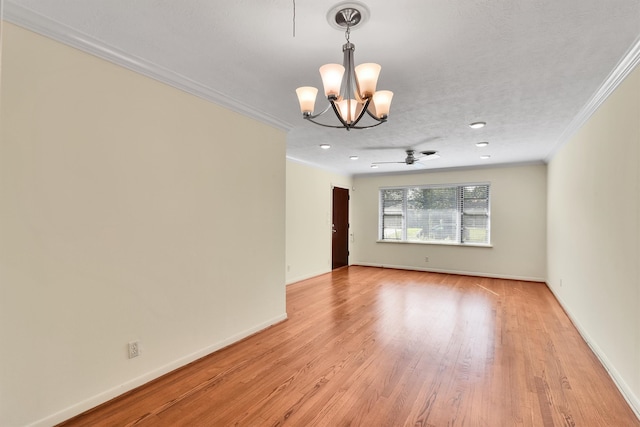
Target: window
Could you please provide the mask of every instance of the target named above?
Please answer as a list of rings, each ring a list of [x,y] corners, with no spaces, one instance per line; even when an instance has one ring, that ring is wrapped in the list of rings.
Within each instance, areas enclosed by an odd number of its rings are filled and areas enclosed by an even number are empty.
[[[385,241],[397,241],[487,245],[490,241],[490,223],[489,184],[467,184],[461,185],[428,186],[385,188],[380,190],[380,218],[379,239]]]

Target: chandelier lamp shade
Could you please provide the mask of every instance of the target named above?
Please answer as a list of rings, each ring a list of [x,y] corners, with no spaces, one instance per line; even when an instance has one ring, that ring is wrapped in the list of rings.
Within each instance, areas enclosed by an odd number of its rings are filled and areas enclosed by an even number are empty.
[[[380,65],[373,63],[365,63],[354,67],[354,55],[355,45],[349,41],[350,29],[362,22],[362,13],[357,7],[365,7],[358,3],[348,3],[342,8],[338,7],[335,16],[335,24],[340,28],[346,28],[345,35],[347,41],[343,46],[343,64],[326,64],[319,68],[324,90],[324,94],[330,104],[321,113],[314,114],[315,104],[318,88],[307,86],[297,88],[296,90],[303,118],[320,126],[350,130],[375,127],[387,121],[393,93],[387,90],[376,91],[377,82],[381,69]],[[329,111],[333,111],[339,122],[335,125],[323,123],[315,120]],[[373,120],[373,124],[365,125],[359,125],[366,113]]]

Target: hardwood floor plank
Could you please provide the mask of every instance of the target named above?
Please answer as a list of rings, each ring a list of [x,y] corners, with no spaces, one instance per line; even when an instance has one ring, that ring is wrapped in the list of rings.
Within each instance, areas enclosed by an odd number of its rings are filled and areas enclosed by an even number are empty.
[[[169,374],[67,422],[64,426],[404,426],[608,426],[640,427],[640,422],[552,295],[544,284],[497,279],[364,267],[348,267],[286,287],[288,320]]]

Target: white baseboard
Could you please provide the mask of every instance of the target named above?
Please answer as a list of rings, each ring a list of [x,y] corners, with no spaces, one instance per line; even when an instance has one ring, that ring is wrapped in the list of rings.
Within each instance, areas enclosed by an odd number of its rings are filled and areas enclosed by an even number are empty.
[[[120,385],[100,393],[85,400],[39,420],[28,425],[30,426],[41,427],[55,425],[71,418],[110,400],[175,370],[258,332],[287,319],[287,314],[285,313],[278,316],[202,349],[182,357],[165,365],[130,380]]]
[[[640,419],[640,400],[626,382],[602,350],[583,327],[575,316],[571,312],[567,305],[547,282],[547,286],[572,322],[581,336],[596,356],[614,382],[617,387],[638,418]]]
[[[315,277],[331,272],[331,269],[320,271],[309,274],[293,277],[295,278],[287,279],[286,284],[287,286],[297,282],[301,281]]]
[[[431,272],[437,273],[461,275],[484,277],[493,278],[513,280],[537,282],[545,282],[545,278],[537,277],[520,276],[499,274],[487,273],[468,271],[452,270],[428,268],[423,268],[419,267],[398,265],[385,264],[369,263],[357,262],[350,265],[395,269]]]

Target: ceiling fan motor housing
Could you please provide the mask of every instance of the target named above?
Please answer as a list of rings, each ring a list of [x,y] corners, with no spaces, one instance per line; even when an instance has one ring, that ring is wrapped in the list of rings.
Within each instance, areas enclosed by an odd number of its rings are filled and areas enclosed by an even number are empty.
[[[409,165],[414,164],[415,160],[416,160],[414,156],[414,150],[406,150],[407,156],[405,160],[405,163]]]

